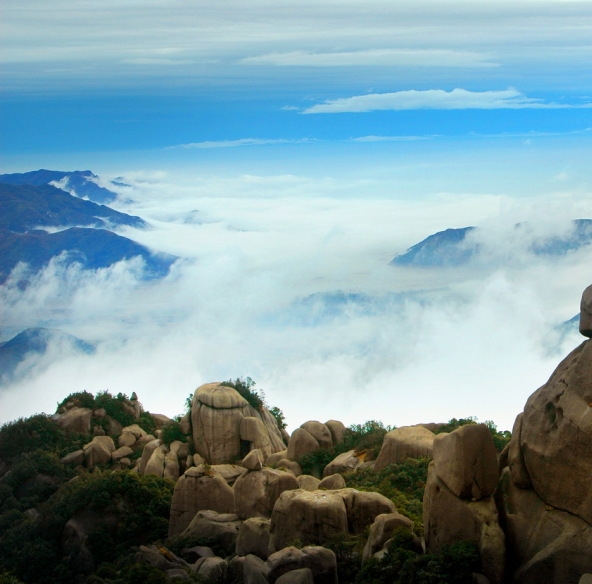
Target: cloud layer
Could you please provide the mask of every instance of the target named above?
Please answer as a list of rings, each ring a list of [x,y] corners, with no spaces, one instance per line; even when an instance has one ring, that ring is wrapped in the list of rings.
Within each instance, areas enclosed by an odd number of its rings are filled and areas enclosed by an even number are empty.
[[[357,112],[366,112],[384,110],[422,110],[426,109],[443,110],[484,109],[490,110],[497,109],[556,109],[576,107],[585,108],[592,107],[591,103],[580,104],[576,106],[545,101],[541,99],[528,97],[516,89],[510,89],[499,91],[488,91],[476,92],[458,88],[450,91],[438,89],[418,91],[414,90],[401,91],[392,93],[378,93],[328,100],[305,109],[302,113],[311,114]]]
[[[588,282],[589,250],[556,261],[536,261],[527,251],[527,241],[508,241],[504,234],[517,218],[538,220],[535,236],[558,230],[590,200],[590,196],[517,202],[503,211],[502,198],[492,197],[488,206],[480,197],[432,197],[421,201],[339,196],[348,181],[334,179],[333,196],[313,196],[314,182],[298,176],[219,178],[183,183],[165,175],[126,177],[130,185],[120,209],[144,216],[154,227],[149,231],[125,233],[154,248],[186,257],[162,282],[142,283],[134,276],[142,265],[127,261],[105,270],[82,272],[55,262],[23,292],[14,281],[0,290],[4,332],[37,325],[59,328],[97,345],[95,356],[75,356],[56,348],[40,362],[26,364],[33,369],[21,381],[0,390],[1,421],[43,410],[50,412],[67,393],[80,390],[137,393],[147,409],[173,415],[181,410],[185,397],[201,383],[248,375],[257,381],[271,403],[285,411],[291,430],[307,419],[341,419],[347,424],[373,419],[399,425],[473,415],[508,429],[530,393],[545,381],[563,354],[580,341],[576,332],[565,335],[555,326],[577,313],[580,293]],[[457,224],[485,224],[483,246],[496,251],[488,264],[461,270],[398,269],[387,265],[392,256],[436,230]],[[334,304],[336,290],[342,293],[340,303]],[[540,220],[554,213],[554,223]],[[558,222],[560,208],[567,221]]]

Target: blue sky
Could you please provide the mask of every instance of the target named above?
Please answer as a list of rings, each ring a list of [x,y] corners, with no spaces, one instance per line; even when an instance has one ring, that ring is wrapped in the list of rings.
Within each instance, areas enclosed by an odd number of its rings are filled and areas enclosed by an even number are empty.
[[[557,326],[577,313],[582,290],[591,282],[589,250],[555,261],[532,258],[512,231],[515,222],[532,221],[536,237],[565,232],[573,218],[592,218],[591,156],[592,152],[592,0],[435,1],[349,0],[255,1],[152,0],[4,1],[0,10],[0,172],[91,169],[105,182],[120,176],[127,183],[114,207],[146,219],[153,229],[122,233],[152,248],[185,258],[168,279],[145,287],[133,278],[139,266],[126,263],[90,275],[54,263],[23,292],[16,284],[0,287],[0,337],[31,326],[52,326],[99,345],[92,361],[61,354],[59,346],[11,391],[0,393],[0,414],[6,419],[30,413],[31,403],[49,410],[71,390],[136,392],[151,411],[177,414],[190,390],[199,384],[249,374],[285,412],[292,429],[310,416],[356,423],[372,418],[399,425],[473,415],[509,429],[530,393],[548,378],[562,354],[581,340],[577,334],[560,338]],[[388,261],[437,230],[479,224],[491,265],[448,271],[395,270]],[[361,314],[353,305],[339,318],[315,327],[298,323],[298,308],[307,296],[346,290],[383,298],[393,292],[424,290],[431,300],[376,314]]]
[[[183,2],[141,1],[128,3],[87,1],[46,3],[30,0],[20,3],[6,3],[2,9],[0,77],[2,81],[2,152],[5,166],[43,162],[43,154],[83,154],[110,153],[121,163],[127,153],[142,152],[149,154],[191,143],[201,150],[220,145],[281,150],[288,141],[310,145],[299,149],[299,156],[317,156],[317,142],[348,144],[360,150],[357,140],[373,138],[456,138],[495,140],[498,135],[528,136],[541,142],[547,134],[562,135],[568,147],[574,136],[589,138],[592,125],[592,48],[588,37],[592,24],[592,2],[535,0],[494,3],[479,1],[393,3],[384,1],[356,2]]]

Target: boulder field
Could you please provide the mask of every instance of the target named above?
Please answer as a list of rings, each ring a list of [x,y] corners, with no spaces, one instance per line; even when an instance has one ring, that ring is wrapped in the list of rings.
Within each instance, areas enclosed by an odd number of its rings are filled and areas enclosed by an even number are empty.
[[[363,538],[361,558],[381,560],[397,533],[405,532],[415,552],[435,553],[456,542],[471,542],[479,553],[481,568],[472,581],[487,584],[578,584],[592,581],[592,341],[588,338],[562,360],[547,382],[530,396],[514,424],[511,440],[500,454],[496,451],[490,429],[484,424],[466,424],[448,433],[439,431],[439,424],[420,424],[387,431],[375,460],[369,460],[363,450],[352,449],[335,456],[316,477],[302,473],[304,457],[319,450],[325,451],[343,443],[347,430],[341,422],[308,420],[288,435],[267,408],[253,406],[234,387],[211,382],[195,389],[189,413],[178,423],[182,436],[165,443],[162,430],[172,421],[155,415],[156,430],[150,435],[136,423],[123,427],[103,412],[73,402],[65,405],[53,419],[63,430],[90,435],[87,443],[62,458],[62,463],[91,471],[107,467],[167,478],[174,482],[168,533],[170,538],[200,539],[212,545],[187,548],[181,558],[160,545],[140,546],[135,559],[160,570],[170,579],[185,579],[189,572],[207,580],[222,580],[238,573],[243,582],[262,584],[338,583],[338,559],[331,546],[345,538]],[[347,488],[344,476],[365,469],[378,473],[391,466],[419,457],[430,459],[423,501],[423,534],[384,494]],[[69,553],[91,563],[85,541],[94,524],[119,518],[95,517],[90,511],[71,517],[62,536]],[[592,337],[592,286],[583,291],[579,332]],[[140,420],[141,406],[135,398],[123,404],[136,421]]]

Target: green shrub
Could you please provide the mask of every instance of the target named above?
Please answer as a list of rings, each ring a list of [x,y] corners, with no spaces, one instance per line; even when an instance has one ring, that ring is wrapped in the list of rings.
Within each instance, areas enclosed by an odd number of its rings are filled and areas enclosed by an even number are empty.
[[[68,404],[71,402],[75,404],[76,407],[82,407],[92,409],[94,408],[95,401],[95,397],[90,393],[85,390],[73,393],[69,395],[63,400],[58,404],[57,409],[58,412]]]
[[[240,378],[232,379],[222,382],[221,385],[234,388],[254,409],[261,410],[264,406],[264,395],[262,396],[262,392],[252,389],[256,384],[250,377],[246,377],[246,379]]]
[[[154,435],[157,428],[155,419],[150,413],[142,411],[140,415],[139,419],[137,423],[140,427],[148,433]]]
[[[476,546],[468,542],[459,542],[442,548],[439,552],[424,555],[417,553],[412,535],[406,530],[402,529],[395,532],[392,541],[381,559],[373,558],[364,563],[355,580],[356,584],[471,584],[473,580],[472,573],[480,571],[480,559]]]
[[[364,423],[364,424],[352,425],[346,429],[343,442],[328,449],[318,449],[301,457],[298,461],[302,469],[303,474],[309,474],[321,479],[324,467],[340,454],[352,450],[359,454],[364,453],[365,460],[373,460],[377,455],[380,450],[385,434],[393,428],[386,427],[380,422],[372,420]]]
[[[162,429],[161,439],[165,445],[170,446],[171,443],[176,440],[183,442],[187,442],[187,436],[182,432],[180,423],[176,420],[172,420],[165,424]]]
[[[267,408],[274,417],[280,429],[286,428],[285,418],[283,412],[277,406],[270,407],[266,402],[264,390],[257,390],[253,389],[256,384],[249,376],[244,379],[240,378],[232,379],[222,382],[221,385],[234,388],[252,407],[258,411]],[[190,411],[193,394],[191,394],[186,402],[186,407],[188,404],[188,411]]]
[[[97,566],[104,562],[113,562],[129,553],[130,547],[165,539],[168,529],[168,520],[173,488],[173,482],[151,475],[142,476],[128,471],[112,471],[81,475],[74,481],[67,482],[44,503],[39,506],[40,516],[36,521],[17,515],[13,509],[0,516],[0,524],[5,515],[10,514],[11,520],[4,523],[8,528],[0,532],[0,564],[23,581],[38,584],[70,583],[76,580],[76,570],[68,557],[62,557],[61,538],[65,522],[81,510],[95,510],[101,515],[121,516],[121,521],[101,526],[89,535],[87,543]]]
[[[426,481],[429,458],[420,458],[418,459],[407,459],[398,465],[390,465],[378,472],[370,468],[366,468],[344,473],[347,487],[354,488],[363,491],[379,492],[394,502],[398,512],[410,518],[414,523],[414,531],[421,536],[423,532],[423,509],[422,504]]]
[[[25,419],[21,418],[15,421],[4,424],[0,429],[0,459],[9,462],[16,460],[20,455],[37,451],[53,452],[60,457],[68,453],[79,449],[88,441],[86,435],[71,433],[67,433],[62,429],[49,417],[45,414],[37,414]]]

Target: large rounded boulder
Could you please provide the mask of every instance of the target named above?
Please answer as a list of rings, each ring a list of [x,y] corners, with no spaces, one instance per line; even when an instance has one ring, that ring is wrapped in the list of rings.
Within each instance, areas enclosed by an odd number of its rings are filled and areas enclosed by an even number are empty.
[[[260,411],[252,407],[242,395],[235,389],[216,382],[200,386],[194,393],[191,409],[191,417],[192,433],[196,452],[202,456],[209,464],[224,464],[243,458],[251,449],[258,448],[264,450],[266,455],[285,449],[280,430],[272,415],[263,407]],[[255,418],[257,419],[244,422],[244,418]]]
[[[592,466],[592,341],[585,341],[563,360],[547,382],[529,398],[525,406],[518,439],[525,469],[536,493],[547,504],[573,514],[592,524],[592,490],[591,486]]]

